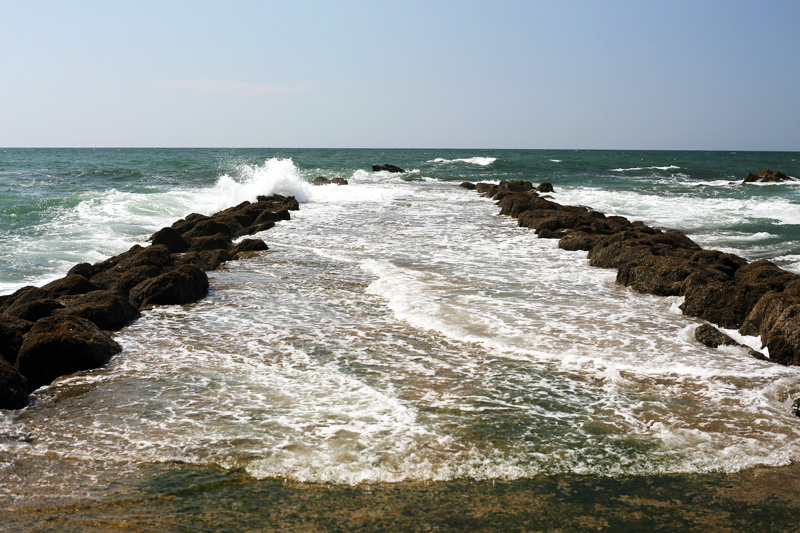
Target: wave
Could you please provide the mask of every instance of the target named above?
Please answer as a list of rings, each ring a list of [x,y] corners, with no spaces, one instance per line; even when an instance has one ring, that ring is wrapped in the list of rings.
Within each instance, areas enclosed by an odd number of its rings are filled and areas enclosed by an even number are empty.
[[[463,158],[451,159],[437,158],[431,161],[427,161],[430,163],[463,163],[472,164],[480,166],[488,166],[494,163],[498,159],[493,157],[474,157],[470,158]]]
[[[660,170],[664,171],[675,170],[679,170],[681,167],[673,165],[667,166],[656,166],[642,167],[620,168],[616,168],[608,170],[614,172],[642,171],[643,170]]]

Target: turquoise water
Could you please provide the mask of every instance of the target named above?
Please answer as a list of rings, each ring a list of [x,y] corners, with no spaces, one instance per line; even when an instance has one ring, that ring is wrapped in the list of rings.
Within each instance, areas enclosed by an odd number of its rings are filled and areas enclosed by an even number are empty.
[[[736,471],[755,465],[782,465],[800,459],[800,428],[789,407],[800,391],[800,370],[758,361],[739,348],[713,351],[692,340],[698,321],[681,316],[678,299],[636,294],[614,283],[615,272],[589,267],[583,252],[567,252],[501,216],[494,203],[456,185],[460,182],[511,179],[553,182],[556,202],[589,206],[659,226],[684,230],[703,246],[735,252],[751,260],[765,257],[800,273],[800,185],[749,185],[738,183],[748,172],[768,168],[800,177],[798,153],[457,150],[162,150],[0,150],[0,289],[5,293],[62,276],[76,262],[100,260],[144,242],[151,233],[192,212],[211,213],[264,193],[295,194],[301,210],[262,235],[271,251],[211,273],[211,294],[198,304],[152,309],[115,337],[124,349],[106,368],[65,378],[36,392],[33,406],[0,415],[0,497],[12,502],[99,497],[107,483],[125,485],[154,465],[180,463],[245,472],[248,476],[344,484],[461,479],[521,479],[543,473],[605,476]],[[313,187],[309,182],[318,175],[346,178],[350,185]],[[372,163],[393,163],[409,170],[408,174],[371,173]]]

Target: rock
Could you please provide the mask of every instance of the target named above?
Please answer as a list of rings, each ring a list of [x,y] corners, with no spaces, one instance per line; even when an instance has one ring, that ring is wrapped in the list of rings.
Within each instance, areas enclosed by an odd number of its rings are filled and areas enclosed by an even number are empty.
[[[181,253],[187,251],[190,246],[177,230],[171,227],[165,227],[153,234],[148,240],[153,244],[158,244],[163,245],[172,253]]]
[[[92,265],[88,263],[79,263],[74,266],[68,271],[67,276],[74,275],[79,275],[85,277],[86,279],[90,279],[100,271]]]
[[[800,304],[800,297],[782,292],[768,292],[761,297],[746,317],[738,332],[744,335],[759,336],[765,337],[775,324],[786,309],[794,305]]]
[[[120,292],[105,290],[99,290],[65,300],[65,308],[53,313],[58,316],[67,315],[81,317],[92,321],[103,330],[114,331],[121,329],[140,316],[139,312]]]
[[[21,288],[9,295],[0,296],[0,311],[9,308],[17,302],[37,300],[42,299],[49,298],[49,294],[41,288],[32,286],[26,286]]]
[[[583,251],[588,251],[595,247],[602,236],[597,234],[590,234],[583,231],[571,231],[561,238],[558,243],[559,248],[572,251],[582,250]]]
[[[3,311],[8,316],[32,322],[51,315],[53,311],[64,306],[54,299],[48,298],[29,300],[21,298]]]
[[[684,282],[689,276],[700,271],[711,279],[718,277],[720,281],[724,281],[725,275],[681,257],[649,255],[635,261],[624,263],[619,266],[616,281],[618,283],[631,288],[637,292],[662,296],[676,296],[683,295],[687,288]]]
[[[161,270],[168,269],[174,267],[174,263],[169,250],[166,246],[159,244],[154,244],[150,246],[144,247],[139,245],[135,245],[127,251],[94,265],[99,273],[92,277],[91,281],[96,284],[99,275],[104,272],[113,277],[133,268],[140,266],[153,266]]]
[[[471,190],[475,190],[476,188],[476,184],[471,182],[468,182],[464,181],[466,182],[462,182],[459,186],[466,189]]]
[[[755,182],[766,183],[774,183],[788,181],[794,181],[794,179],[779,171],[772,171],[768,169],[764,169],[755,173],[750,173],[744,178],[743,183],[751,183]]]
[[[112,356],[120,352],[122,348],[89,319],[72,316],[51,316],[37,321],[23,339],[16,365],[19,372],[27,379],[29,392],[50,383],[56,378],[79,371],[97,368],[106,364]]]
[[[385,171],[393,173],[404,173],[407,172],[403,169],[394,165],[388,164],[380,165],[376,165],[372,164],[372,171],[375,172],[381,171]]]
[[[700,250],[691,256],[690,260],[699,264],[713,268],[732,278],[740,267],[747,264],[747,260],[734,254],[725,253],[715,250]]]
[[[340,177],[337,177],[330,180],[330,183],[338,185],[348,185],[349,182],[345,179]]]
[[[11,364],[0,358],[0,409],[20,409],[28,404],[28,388],[27,381]]]
[[[554,192],[554,188],[552,184],[548,182],[543,182],[536,187],[536,192],[547,193]]]
[[[324,176],[319,176],[310,182],[314,185],[326,185],[330,183],[330,180]]]
[[[42,287],[42,290],[46,291],[50,298],[56,299],[63,296],[71,295],[84,294],[93,291],[98,290],[98,287],[83,276],[78,274],[69,274],[65,277],[54,281]]]
[[[0,354],[4,360],[11,364],[15,364],[18,352],[21,345],[24,334],[33,326],[32,322],[0,314]]]
[[[742,266],[736,270],[734,278],[737,282],[752,285],[762,285],[766,287],[768,291],[783,291],[791,282],[800,280],[800,276],[782,269],[773,263],[767,260],[759,260]]]
[[[232,244],[231,238],[229,236],[219,233],[214,235],[197,237],[191,240],[189,251],[199,252],[205,250],[229,249]]]
[[[772,327],[766,334],[762,336],[762,340],[769,350],[770,361],[785,365],[800,365],[800,305],[794,305],[785,309],[780,315]]]
[[[90,280],[104,289],[118,292],[124,296],[127,296],[130,290],[135,286],[142,282],[162,274],[164,270],[152,265],[139,265],[128,268],[124,264],[99,273]]]
[[[178,232],[178,233],[182,235],[187,232],[194,228],[199,222],[211,219],[208,216],[196,213],[192,213],[184,218],[177,221],[170,226]]]
[[[741,327],[745,319],[755,306],[759,299],[769,291],[768,287],[761,285],[751,285],[739,283],[735,281],[713,282],[702,284],[687,284],[684,303],[680,307],[684,314],[688,316],[701,318],[727,329],[737,329]]]
[[[502,180],[498,185],[497,193],[504,192],[516,192],[514,193],[533,191],[533,186],[531,182],[523,180]]]
[[[240,225],[237,229],[232,229],[228,223],[213,218],[198,222],[192,229],[182,234],[182,237],[190,244],[190,248],[193,243],[197,238],[213,236],[219,234],[228,237],[232,237],[235,232],[242,229]]]
[[[716,348],[721,345],[730,346],[740,346],[740,344],[726,334],[720,331],[715,327],[709,324],[701,324],[695,331],[695,339],[699,341],[700,343],[712,348]]]
[[[262,224],[255,224],[245,228],[241,230],[234,235],[234,238],[237,238],[248,235],[253,235],[257,233],[271,229],[275,226],[275,222],[266,222]]]
[[[269,250],[267,245],[262,239],[244,239],[233,247],[230,251],[230,254],[235,258],[238,254],[243,253],[255,252]]]
[[[217,250],[206,250],[199,252],[199,255],[209,268],[203,270],[216,270],[223,264],[233,259],[228,250],[219,249]]]
[[[131,304],[141,310],[157,305],[168,305],[192,303],[198,300],[207,294],[209,285],[208,278],[203,269],[193,264],[184,264],[176,269],[139,284],[130,291],[129,296]]]

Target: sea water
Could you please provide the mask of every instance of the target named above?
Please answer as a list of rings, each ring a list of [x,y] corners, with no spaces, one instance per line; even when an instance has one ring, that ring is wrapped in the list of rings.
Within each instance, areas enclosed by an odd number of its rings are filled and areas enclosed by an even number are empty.
[[[69,376],[37,391],[29,408],[0,413],[0,497],[8,501],[100,493],[151,465],[181,463],[245,471],[249,476],[345,484],[456,479],[514,479],[543,474],[625,475],[739,470],[756,465],[782,465],[800,459],[800,423],[789,407],[800,392],[800,369],[757,360],[740,348],[709,349],[692,339],[698,320],[681,316],[679,299],[637,294],[614,283],[615,271],[590,267],[583,252],[567,252],[503,216],[493,202],[456,185],[462,181],[524,180],[554,183],[556,202],[583,205],[661,227],[685,230],[698,244],[755,259],[765,258],[800,274],[800,183],[741,185],[746,172],[769,168],[800,177],[798,153],[449,150],[37,150],[0,150],[0,286],[3,294],[60,277],[76,262],[97,261],[121,252],[190,212],[210,214],[262,194],[296,195],[302,206],[290,219],[261,234],[270,250],[210,273],[210,296],[194,305],[155,307],[115,336],[124,349],[106,368]],[[409,170],[404,175],[370,171],[371,163],[393,163]],[[348,179],[348,186],[309,184],[318,175]]]

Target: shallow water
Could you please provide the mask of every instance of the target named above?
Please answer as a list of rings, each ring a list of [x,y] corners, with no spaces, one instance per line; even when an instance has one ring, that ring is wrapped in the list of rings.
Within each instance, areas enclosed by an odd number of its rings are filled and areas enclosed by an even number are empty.
[[[148,465],[180,463],[245,472],[248,476],[344,484],[465,479],[508,480],[544,474],[637,475],[738,471],[756,465],[783,465],[800,458],[799,426],[789,409],[800,390],[800,371],[756,360],[741,349],[711,350],[692,340],[698,321],[681,316],[677,299],[636,294],[614,283],[615,272],[589,267],[583,252],[566,252],[498,214],[492,202],[454,185],[464,174],[500,178],[487,159],[429,164],[471,166],[446,180],[417,172],[409,176],[341,170],[351,185],[312,187],[305,182],[322,171],[282,159],[241,167],[236,178],[226,174],[210,186],[152,193],[167,198],[141,228],[145,234],[192,210],[212,212],[259,192],[293,193],[304,202],[293,218],[260,235],[271,250],[211,273],[211,295],[194,305],[155,308],[116,336],[125,350],[105,368],[68,377],[36,393],[34,406],[0,415],[0,497],[12,501],[98,497],[150,470]],[[709,217],[682,217],[712,203],[690,196],[682,210],[673,211],[669,190],[661,195],[557,185],[556,200],[621,213],[692,230],[702,244],[731,242],[756,256],[760,245],[725,234],[727,210],[708,207]],[[116,206],[126,211],[142,208],[137,192],[100,192],[92,216],[100,220]],[[786,231],[792,209],[780,211],[767,233]],[[785,236],[771,251],[786,249],[791,256],[797,244]],[[71,253],[90,257],[98,252],[75,247]],[[67,209],[57,216],[90,220]],[[775,200],[796,208],[795,196]],[[116,233],[121,242],[132,237],[124,231]],[[58,275],[57,265],[40,277]],[[32,231],[20,238],[38,239]]]

